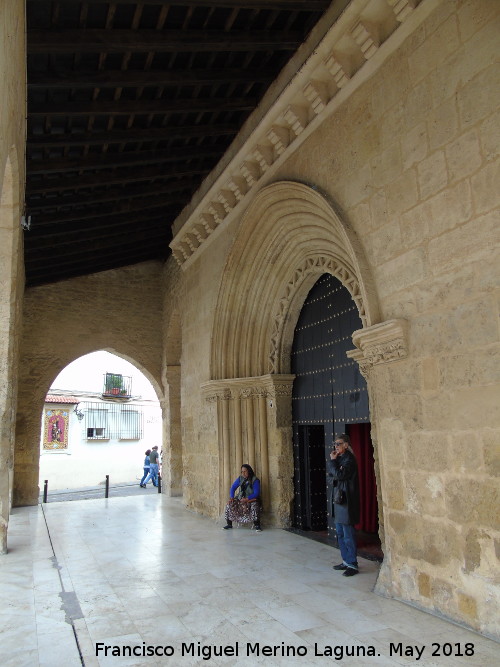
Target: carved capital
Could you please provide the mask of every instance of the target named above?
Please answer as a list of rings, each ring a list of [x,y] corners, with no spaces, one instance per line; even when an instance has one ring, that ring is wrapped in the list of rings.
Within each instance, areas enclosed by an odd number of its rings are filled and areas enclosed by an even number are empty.
[[[222,380],[214,380],[201,385],[202,394],[207,401],[212,402],[217,402],[222,400],[255,398],[264,396],[274,398],[292,395],[292,386],[295,375],[266,375],[264,376],[228,379]]]
[[[347,356],[359,364],[362,375],[367,379],[371,370],[375,365],[397,361],[408,356],[408,326],[405,320],[399,319],[391,320],[354,332],[352,338],[357,349],[348,352]]]

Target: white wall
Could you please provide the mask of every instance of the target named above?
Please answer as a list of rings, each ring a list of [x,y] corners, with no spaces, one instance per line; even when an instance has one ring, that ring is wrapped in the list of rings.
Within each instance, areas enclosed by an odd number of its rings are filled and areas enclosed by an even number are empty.
[[[69,417],[68,450],[51,451],[43,450],[43,434],[45,410],[51,407],[58,408],[62,406],[55,404],[45,404],[41,422],[40,467],[39,487],[42,493],[44,485],[44,480],[48,480],[49,493],[55,490],[72,489],[105,484],[105,475],[110,475],[110,485],[139,482],[143,473],[144,451],[156,444],[161,448],[161,410],[158,403],[151,402],[141,407],[144,411],[144,437],[140,440],[87,440],[85,420],[79,421],[73,410],[75,405],[68,405]]]

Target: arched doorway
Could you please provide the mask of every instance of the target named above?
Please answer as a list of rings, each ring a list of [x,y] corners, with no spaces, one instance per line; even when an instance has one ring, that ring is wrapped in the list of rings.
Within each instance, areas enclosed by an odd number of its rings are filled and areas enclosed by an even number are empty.
[[[161,408],[156,390],[148,377],[131,362],[109,352],[102,350],[81,356],[66,366],[54,379],[44,400],[41,425],[39,488],[47,479],[49,492],[104,486],[107,474],[112,486],[135,486],[143,476],[144,451],[156,444],[162,450],[163,433]]]
[[[241,227],[228,258],[221,284],[212,337],[211,366],[212,379],[202,386],[205,397],[215,407],[210,416],[216,425],[219,454],[220,497],[224,499],[230,480],[229,472],[241,463],[241,452],[245,453],[246,433],[251,434],[249,451],[255,452],[264,487],[270,489],[270,521],[289,527],[294,497],[293,488],[291,394],[293,376],[290,372],[291,351],[296,324],[305,298],[317,280],[326,273],[336,277],[345,288],[358,312],[362,331],[370,329],[380,318],[376,289],[359,240],[346,222],[340,219],[327,199],[316,190],[297,182],[277,182],[263,189],[243,216]]]
[[[357,307],[348,291],[337,278],[325,272],[317,281],[305,299],[295,329],[291,357],[291,370],[295,377],[292,396],[292,413],[294,464],[294,498],[292,523],[295,528],[336,543],[334,518],[328,513],[329,481],[326,472],[326,465],[333,440],[339,433],[348,433],[351,438],[360,473],[361,517],[357,527],[361,545],[369,545],[372,555],[380,555],[378,535],[378,509],[372,445],[370,435],[368,392],[365,378],[361,375],[358,364],[345,355],[352,346],[352,333],[362,327]]]

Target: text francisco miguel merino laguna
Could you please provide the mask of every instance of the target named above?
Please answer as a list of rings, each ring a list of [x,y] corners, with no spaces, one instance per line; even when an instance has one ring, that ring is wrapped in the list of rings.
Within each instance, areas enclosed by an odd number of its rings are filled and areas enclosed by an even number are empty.
[[[175,648],[169,645],[161,645],[155,646],[146,644],[131,646],[114,646],[98,642],[96,646],[96,657],[103,656],[112,656],[127,657],[138,656],[142,657],[149,656],[169,657],[174,655],[183,656],[199,657],[208,662],[212,657],[230,656],[253,656],[304,657],[309,655],[331,657],[341,661],[344,657],[374,656],[379,655],[373,646],[344,646],[340,645],[330,646],[321,646],[316,644],[312,647],[288,645],[283,642],[278,645],[265,645],[258,642],[250,642],[225,646],[219,645],[203,645],[199,642],[182,643],[180,647]]]

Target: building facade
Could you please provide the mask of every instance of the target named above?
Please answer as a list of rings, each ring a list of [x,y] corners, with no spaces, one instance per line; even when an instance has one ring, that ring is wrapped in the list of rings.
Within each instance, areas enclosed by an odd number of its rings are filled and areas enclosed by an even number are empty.
[[[10,492],[16,505],[36,504],[38,495],[39,415],[52,380],[69,361],[96,349],[108,349],[134,363],[154,384],[162,408],[165,492],[182,496],[187,506],[214,519],[221,515],[230,482],[243,461],[253,464],[263,482],[266,521],[285,528],[294,522],[295,491],[293,402],[295,341],[303,307],[315,285],[327,275],[346,291],[359,317],[359,328],[348,332],[334,328],[332,340],[350,338],[344,363],[347,374],[356,366],[366,385],[368,414],[359,414],[346,404],[362,389],[346,379],[333,403],[330,432],[369,421],[373,446],[380,535],[384,556],[376,591],[447,617],[489,635],[499,637],[500,454],[499,287],[499,70],[497,62],[500,8],[496,0],[353,0],[294,77],[278,90],[268,112],[255,115],[252,136],[230,148],[223,165],[211,175],[175,224],[171,258],[164,264],[153,262],[25,290],[21,323],[11,295],[22,295],[16,206],[22,199],[22,173],[9,177],[9,149],[2,146],[2,229],[16,242],[9,246],[7,280],[2,282],[2,322],[8,347],[1,354],[7,393],[2,394],[2,531],[5,550]],[[16,48],[20,60],[7,71],[3,136],[22,154],[22,122],[15,110],[22,106],[23,44],[19,41],[1,48]],[[326,346],[317,359],[305,373],[334,369]],[[22,2],[1,7],[8,25],[21,18]],[[324,389],[313,389],[303,400],[318,401]],[[13,481],[3,470],[14,462]]]
[[[108,474],[110,484],[138,483],[143,475],[144,451],[156,444],[161,448],[162,436],[160,407],[156,402],[136,397],[110,399],[98,393],[84,392],[72,392],[52,389],[45,399],[41,423],[39,487],[42,488],[46,479],[50,490],[72,489],[103,484]]]

